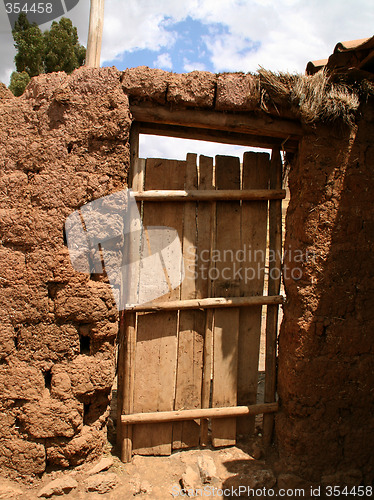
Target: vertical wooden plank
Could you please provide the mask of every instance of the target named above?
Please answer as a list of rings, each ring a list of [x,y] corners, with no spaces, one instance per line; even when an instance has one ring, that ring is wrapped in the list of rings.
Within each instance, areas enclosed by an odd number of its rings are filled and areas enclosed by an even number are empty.
[[[198,238],[197,247],[198,258],[197,263],[197,298],[209,298],[212,294],[212,282],[210,278],[210,271],[214,266],[212,259],[212,252],[215,242],[215,229],[216,203],[213,202],[209,203],[199,202],[198,206],[197,229]],[[204,351],[203,356],[202,408],[209,408],[210,404],[211,385],[213,365],[213,327],[214,309],[204,310],[205,320]],[[200,156],[199,163],[199,190],[205,190],[214,189],[213,170],[213,158]],[[201,419],[200,443],[204,446],[209,445],[208,430],[208,419]]]
[[[238,262],[238,266],[242,269],[243,273],[240,291],[241,296],[263,295],[267,231],[267,220],[268,202],[254,202],[242,201],[241,233],[241,246],[242,254],[238,256],[242,262]],[[240,313],[238,372],[238,405],[250,405],[256,403],[257,395],[259,354],[261,330],[262,306],[241,308]],[[269,155],[265,153],[246,152],[243,158],[242,181],[242,189],[268,189],[269,184],[270,166]],[[255,416],[246,416],[237,420],[237,435],[247,435],[253,433],[255,429]]]
[[[228,310],[217,308],[214,314],[214,364],[213,387],[213,407],[220,406],[235,406],[237,402],[238,337],[239,331],[239,310],[235,308]],[[214,295],[223,297],[238,296],[240,292],[240,278],[235,278],[233,266],[230,256],[240,249],[240,202],[217,202],[216,219],[216,248],[213,256],[216,261],[216,279],[214,283]],[[216,156],[216,189],[240,189],[240,163],[238,158],[222,156]],[[216,447],[236,444],[236,418],[223,418],[212,420],[212,444]]]
[[[134,391],[134,412],[166,411],[174,409],[177,355],[177,344],[178,312],[172,311],[138,315],[135,386]],[[167,455],[171,453],[172,433],[172,423],[138,425],[133,428],[133,452],[137,454],[154,455]],[[158,159],[148,159],[146,163],[145,190],[154,189],[184,189],[186,162]],[[162,202],[162,204],[144,203],[143,212],[143,224],[145,228],[149,226],[165,226],[175,228],[178,232],[181,242],[183,226],[183,211],[173,203]],[[163,296],[163,300],[178,300],[180,296],[180,287]]]
[[[201,408],[202,366],[203,361],[204,315],[203,311],[180,311],[179,320],[177,373],[175,410]],[[184,220],[183,225],[183,255],[185,274],[184,280],[181,285],[181,299],[195,299],[197,294],[195,268],[195,258],[197,250],[196,213],[197,203],[183,203]],[[177,449],[198,446],[200,437],[200,428],[199,421],[187,421],[173,423],[173,449]],[[197,164],[197,155],[188,153],[186,163],[186,175],[185,190],[196,189],[198,185]]]
[[[128,452],[124,453],[124,441],[126,437],[126,427],[121,422],[121,416],[124,410],[123,394],[124,390],[124,377],[125,355],[125,339],[126,331],[124,319],[124,315],[121,313],[120,319],[118,341],[117,377],[117,405],[116,428],[116,436],[117,446],[122,460],[126,462],[128,461]]]
[[[131,127],[130,132],[130,165],[129,180],[128,184],[131,186],[134,191],[143,190],[144,182],[144,170],[140,169],[140,167],[135,165],[135,163],[139,156],[139,132],[140,128],[138,123],[134,122]],[[140,175],[143,180],[140,179],[139,175]]]
[[[275,295],[279,294],[281,281],[282,223],[282,200],[271,200],[269,207],[269,268],[268,295]],[[265,374],[265,392],[264,399],[265,403],[271,402],[275,401],[276,393],[276,363],[277,341],[278,319],[278,306],[267,306],[266,341]],[[279,149],[275,148],[272,151],[271,165],[270,184],[270,189],[281,189],[282,185],[282,163]],[[263,425],[263,438],[265,447],[271,444],[274,421],[274,414],[265,414]]]
[[[130,414],[133,412],[134,390],[135,364],[136,342],[136,327],[137,317],[136,313],[127,313],[123,311],[121,316],[119,345],[118,362],[117,399],[117,435],[120,445],[121,461],[126,462],[131,461],[132,453],[132,439],[133,429],[131,425],[123,425],[120,420],[121,414]],[[129,185],[131,185],[133,190],[139,191],[143,191],[144,180],[145,160],[138,158],[139,152],[139,127],[135,124],[132,125],[130,136],[130,162]],[[129,253],[129,258],[133,261],[139,249],[130,244]],[[126,293],[127,287],[127,283],[122,283],[122,293]],[[124,303],[124,297],[121,297],[121,303]]]
[[[124,347],[124,353],[125,357],[123,367],[123,401],[121,414],[129,414],[133,413],[134,383],[134,367],[135,359],[136,337],[136,314],[132,313],[124,316],[124,328],[125,332]],[[133,425],[124,425],[123,425],[122,434],[122,442],[121,459],[123,462],[127,462],[131,461],[132,455],[132,445]]]

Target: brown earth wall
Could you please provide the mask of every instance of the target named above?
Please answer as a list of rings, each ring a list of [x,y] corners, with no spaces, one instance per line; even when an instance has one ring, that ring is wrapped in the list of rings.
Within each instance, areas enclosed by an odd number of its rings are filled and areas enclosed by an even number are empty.
[[[282,469],[314,481],[322,481],[329,485],[371,483],[374,471],[374,396],[374,349],[373,342],[374,320],[374,207],[373,203],[374,183],[374,127],[373,102],[362,107],[357,129],[352,131],[330,127],[318,128],[304,136],[299,152],[291,168],[289,179],[291,198],[287,214],[285,248],[292,258],[285,258],[285,277],[294,266],[299,267],[294,250],[301,250],[310,257],[302,267],[303,276],[300,280],[285,279],[285,287],[287,298],[279,341],[279,354],[278,389],[282,407],[276,422],[276,437],[282,462]]]
[[[118,331],[118,312],[109,286],[103,278],[78,273],[72,269],[62,230],[67,216],[88,202],[127,187],[129,159],[130,102],[148,101],[169,106],[261,113],[259,77],[241,74],[214,75],[202,72],[180,75],[139,67],[121,73],[115,69],[90,70],[82,67],[70,76],[60,73],[34,78],[23,96],[15,99],[5,87],[0,88],[0,435],[0,468],[22,475],[42,474],[48,466],[67,467],[98,456],[104,447],[111,389],[115,374],[115,344]],[[370,438],[373,434],[373,349],[371,340],[374,323],[373,291],[374,185],[373,106],[369,103],[364,107],[357,131],[326,127],[308,128],[290,172],[291,200],[287,217],[286,249],[307,251],[313,257],[303,265],[302,280],[285,280],[287,296],[279,346],[279,390],[281,409],[276,421],[276,441],[279,449],[281,469],[315,481],[328,474],[345,473],[369,482],[373,473]],[[286,108],[284,117],[293,116]]]

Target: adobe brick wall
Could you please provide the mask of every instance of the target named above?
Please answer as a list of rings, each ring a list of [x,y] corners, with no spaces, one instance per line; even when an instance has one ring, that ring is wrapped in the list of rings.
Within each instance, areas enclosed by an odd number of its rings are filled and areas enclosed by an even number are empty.
[[[68,215],[86,203],[126,187],[129,164],[129,132],[131,121],[128,95],[133,102],[145,100],[161,103],[167,102],[174,107],[191,107],[247,110],[259,105],[259,79],[250,75],[216,75],[200,72],[183,75],[175,75],[159,70],[137,68],[121,73],[114,68],[96,70],[81,68],[69,76],[63,73],[44,75],[34,78],[22,98],[15,98],[1,83],[0,88],[0,144],[1,152],[0,175],[0,324],[0,468],[24,475],[41,473],[49,466],[65,467],[78,464],[101,453],[105,442],[111,390],[115,373],[115,344],[118,331],[118,314],[110,287],[103,279],[94,279],[73,270],[63,238],[64,223]],[[81,352],[82,340],[89,337],[90,348]],[[237,92],[232,91],[237,80]]]
[[[40,474],[50,465],[61,467],[78,464],[101,453],[105,440],[110,394],[115,372],[115,342],[118,330],[118,314],[109,285],[102,279],[93,279],[73,270],[63,238],[63,227],[67,216],[87,202],[126,187],[129,161],[130,102],[147,101],[171,106],[226,111],[249,111],[260,113],[261,88],[259,77],[239,73],[218,75],[202,72],[180,75],[147,68],[135,68],[121,73],[114,69],[93,70],[81,68],[68,77],[62,73],[40,76],[32,80],[24,96],[16,98],[0,85],[0,336],[0,467],[23,475]],[[370,461],[372,428],[373,349],[370,338],[374,320],[372,271],[373,267],[374,211],[372,207],[373,177],[373,108],[370,102],[365,106],[357,131],[330,127],[308,128],[290,172],[291,201],[287,217],[286,248],[315,251],[317,258],[305,266],[302,281],[286,281],[287,303],[280,337],[279,388],[281,408],[276,424],[276,438],[281,458],[280,469],[318,482],[324,475],[349,470],[352,477],[370,481],[374,466]],[[81,352],[81,340],[90,337],[90,352]],[[284,106],[281,116],[292,117],[296,113]]]
[[[113,69],[95,71],[82,69],[70,77],[62,73],[41,76],[34,79],[23,97],[15,99],[3,86],[0,104],[1,163],[0,168],[0,412],[0,466],[23,474],[42,473],[48,465],[67,466],[76,464],[101,452],[105,441],[109,399],[115,372],[115,344],[118,328],[118,314],[109,285],[73,270],[63,238],[63,228],[66,217],[85,203],[125,187],[129,157],[128,136],[131,123],[127,98],[121,88],[119,72]],[[90,353],[80,354],[81,337],[90,337]]]
[[[374,320],[374,211],[373,204],[374,182],[374,125],[373,100],[361,107],[357,130],[344,130],[334,127],[319,127],[303,138],[298,155],[290,171],[290,183],[291,199],[287,215],[285,248],[300,249],[316,256],[304,266],[302,280],[285,282],[287,298],[279,342],[279,368],[278,389],[281,400],[281,410],[277,418],[276,434],[281,460],[281,469],[318,482],[322,480],[329,485],[371,483],[374,477],[374,369],[374,347],[373,342]],[[285,266],[298,265],[286,261]]]

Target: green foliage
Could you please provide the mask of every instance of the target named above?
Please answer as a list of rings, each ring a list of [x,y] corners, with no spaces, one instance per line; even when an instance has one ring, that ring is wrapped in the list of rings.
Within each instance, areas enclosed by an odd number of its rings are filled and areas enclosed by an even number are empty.
[[[25,71],[21,72],[13,72],[11,76],[11,79],[9,88],[13,94],[17,97],[21,96],[24,92],[25,89],[31,78],[30,78],[29,74]]]
[[[42,73],[49,73],[57,71],[64,71],[69,74],[75,69],[83,65],[85,61],[86,53],[85,47],[79,44],[77,30],[73,25],[71,20],[66,18],[61,18],[59,22],[54,21],[49,31],[42,32],[36,23],[30,24],[25,14],[21,13],[16,23],[12,33],[17,51],[15,58],[15,62],[17,71],[12,74],[11,79],[10,90],[16,95],[22,95],[21,89],[24,89],[31,77],[36,76]],[[29,77],[28,82],[25,73]]]
[[[77,30],[73,25],[70,19],[62,18],[59,23],[53,22],[50,30],[45,32],[44,37],[45,48],[44,63],[46,73],[57,71],[64,71],[69,74],[75,69],[82,65],[85,59],[86,48],[79,44]]]
[[[27,72],[30,77],[36,76],[44,71],[43,59],[44,47],[44,38],[40,29],[36,23],[30,24],[25,14],[21,13],[12,32],[15,43],[15,48],[17,49],[17,53],[15,57],[15,61],[17,72]]]

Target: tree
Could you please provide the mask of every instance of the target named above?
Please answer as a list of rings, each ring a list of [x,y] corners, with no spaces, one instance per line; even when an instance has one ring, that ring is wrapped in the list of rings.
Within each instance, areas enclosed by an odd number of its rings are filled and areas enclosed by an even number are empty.
[[[31,77],[36,76],[42,73],[49,73],[57,71],[64,71],[69,74],[75,69],[83,65],[85,61],[86,53],[85,47],[79,44],[77,30],[73,25],[71,20],[66,18],[61,18],[59,22],[54,21],[51,26],[50,30],[42,33],[36,23],[30,24],[25,14],[21,13],[12,32],[17,52],[15,58],[15,62],[17,71],[12,74],[11,79],[10,90],[16,95],[21,95],[26,87]],[[29,77],[28,79],[23,73],[26,73]]]
[[[75,69],[81,66],[85,61],[86,50],[83,46],[79,44],[77,30],[73,25],[71,20],[67,18],[61,18],[59,23],[53,21],[50,31],[45,31],[44,38],[45,51],[44,58],[45,72],[49,73],[57,71],[64,71],[69,74]]]
[[[15,57],[15,61],[17,72],[27,72],[30,77],[36,76],[43,72],[44,68],[43,64],[44,42],[44,38],[42,32],[36,23],[30,24],[25,14],[21,13],[12,32],[15,43],[15,48],[17,49],[17,53]]]
[[[16,97],[18,97],[22,95],[25,89],[31,78],[30,78],[29,74],[25,71],[21,72],[14,72],[12,73],[9,88]]]

